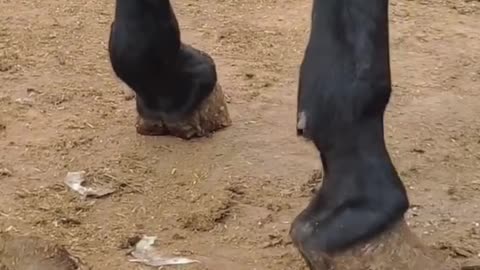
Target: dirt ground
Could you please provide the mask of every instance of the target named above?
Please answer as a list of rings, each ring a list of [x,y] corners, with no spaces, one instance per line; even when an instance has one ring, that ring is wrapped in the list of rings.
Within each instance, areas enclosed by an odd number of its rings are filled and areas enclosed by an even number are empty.
[[[311,174],[320,164],[314,147],[295,136],[296,95],[298,71],[308,32],[311,0],[190,0],[173,2],[182,28],[184,41],[209,52],[216,61],[221,83],[229,99],[233,126],[208,138],[189,141],[168,137],[153,138],[136,135],[134,125],[135,120],[134,101],[125,100],[119,83],[111,71],[106,49],[114,1],[98,0],[36,0],[24,1],[0,0],[0,229],[40,236],[61,243],[95,269],[144,269],[129,262],[122,247],[128,238],[137,234],[156,235],[166,252],[200,258],[212,269],[252,270],[306,269],[288,237],[290,222],[306,204],[316,183]],[[429,245],[446,251],[454,258],[463,261],[480,257],[480,2],[476,0],[396,0],[391,3],[391,43],[394,92],[386,120],[388,144],[396,165],[409,191],[412,207],[408,214],[408,221],[413,229]],[[86,170],[89,181],[113,186],[118,191],[108,198],[81,200],[62,183],[67,172]]]

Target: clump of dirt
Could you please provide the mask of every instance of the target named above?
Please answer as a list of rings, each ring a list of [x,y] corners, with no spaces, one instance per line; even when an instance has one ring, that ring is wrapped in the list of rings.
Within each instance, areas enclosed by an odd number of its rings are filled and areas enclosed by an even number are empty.
[[[460,14],[464,15],[473,14],[478,14],[480,11],[480,1],[476,0],[448,0],[447,2],[449,7],[455,10]]]
[[[472,260],[468,260],[462,263],[462,267],[461,270],[480,270],[480,259],[470,259]]]
[[[182,216],[178,218],[178,222],[180,223],[182,228],[194,231],[199,231],[203,232],[210,231],[216,227],[219,224],[225,221],[226,217],[227,219],[231,213],[231,209],[234,203],[230,197],[224,196],[223,198],[215,199],[204,199],[196,202],[196,203],[204,206],[198,210],[191,210]]]
[[[10,53],[5,51],[1,52],[0,53],[0,72],[9,72],[13,71],[15,66],[14,66],[16,61],[19,59],[18,55],[14,53]]]
[[[0,177],[9,177],[13,175],[13,174],[9,169],[0,167]]]
[[[124,239],[123,238],[119,246],[120,249],[130,249],[134,247],[142,238],[142,236],[138,234],[131,236]]]
[[[292,248],[288,251],[284,252],[281,254],[277,256],[272,256],[270,264],[267,269],[291,269],[306,270],[310,270],[305,264],[303,259],[298,251]]]
[[[87,201],[83,201],[61,184],[55,184],[39,189],[26,190],[28,189],[21,190],[16,193],[16,199],[21,207],[21,211],[24,211],[29,214],[28,224],[29,223],[34,226],[44,226],[48,224],[52,224],[56,226],[69,227],[79,226],[83,221],[88,212],[93,206],[91,202]]]
[[[264,206],[269,210],[275,212],[279,212],[283,210],[288,210],[292,208],[292,207],[289,203],[281,201],[282,202],[269,202]]]
[[[5,270],[18,270],[31,269],[32,265],[36,270],[79,270],[80,266],[78,259],[71,255],[64,247],[38,237],[18,236],[3,232],[0,232],[0,269]]]
[[[454,258],[469,258],[474,256],[478,254],[477,253],[474,247],[468,246],[467,244],[463,243],[460,245],[454,243],[441,241],[435,244],[434,247],[439,250],[443,250],[449,253],[450,256]]]

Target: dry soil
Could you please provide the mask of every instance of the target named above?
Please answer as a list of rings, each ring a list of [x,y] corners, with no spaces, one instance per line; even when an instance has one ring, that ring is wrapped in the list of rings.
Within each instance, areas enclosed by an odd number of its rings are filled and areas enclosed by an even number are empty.
[[[210,53],[216,61],[221,85],[228,96],[233,125],[209,138],[186,141],[170,137],[144,137],[136,134],[134,102],[125,100],[119,83],[111,71],[106,49],[114,1],[98,0],[0,0],[0,230],[39,236],[60,243],[95,269],[142,269],[126,260],[124,246],[128,238],[137,234],[157,235],[165,252],[203,258],[209,269],[258,270],[303,269],[303,263],[289,240],[288,229],[293,218],[306,204],[317,181],[311,174],[321,166],[314,146],[294,136],[298,69],[308,33],[311,0],[195,0],[175,1],[174,5],[182,28],[184,41]],[[480,257],[480,103],[479,94],[480,72],[480,2],[476,0],[396,0],[391,3],[391,43],[394,90],[386,121],[388,145],[400,173],[409,191],[412,207],[408,214],[408,223],[427,244],[447,251],[453,258],[463,261]],[[89,181],[113,186],[118,192],[107,198],[82,200],[62,184],[67,172],[85,170]]]

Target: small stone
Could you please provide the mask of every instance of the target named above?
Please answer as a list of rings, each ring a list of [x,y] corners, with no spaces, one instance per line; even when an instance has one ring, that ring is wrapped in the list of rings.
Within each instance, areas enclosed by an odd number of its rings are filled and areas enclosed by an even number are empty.
[[[0,168],[0,176],[4,176],[9,177],[13,175],[11,171],[5,168]]]
[[[172,237],[172,239],[177,240],[182,240],[186,239],[186,237],[177,233],[175,233]]]

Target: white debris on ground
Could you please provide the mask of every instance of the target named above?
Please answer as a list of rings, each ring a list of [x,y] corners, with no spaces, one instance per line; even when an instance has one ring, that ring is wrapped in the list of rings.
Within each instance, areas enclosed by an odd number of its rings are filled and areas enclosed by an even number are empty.
[[[183,257],[178,257],[168,256],[162,255],[157,246],[155,246],[156,237],[143,236],[141,240],[136,244],[134,250],[129,254],[136,259],[129,259],[130,262],[142,263],[149,266],[159,267],[173,265],[179,265],[195,263],[199,263],[199,261]]]
[[[86,172],[84,171],[79,171],[77,172],[68,172],[64,182],[69,188],[78,193],[83,197],[81,198],[91,197],[98,198],[106,196],[111,194],[115,192],[115,190],[111,188],[101,187],[95,186],[97,187],[86,187],[82,185],[85,180],[85,176]]]

